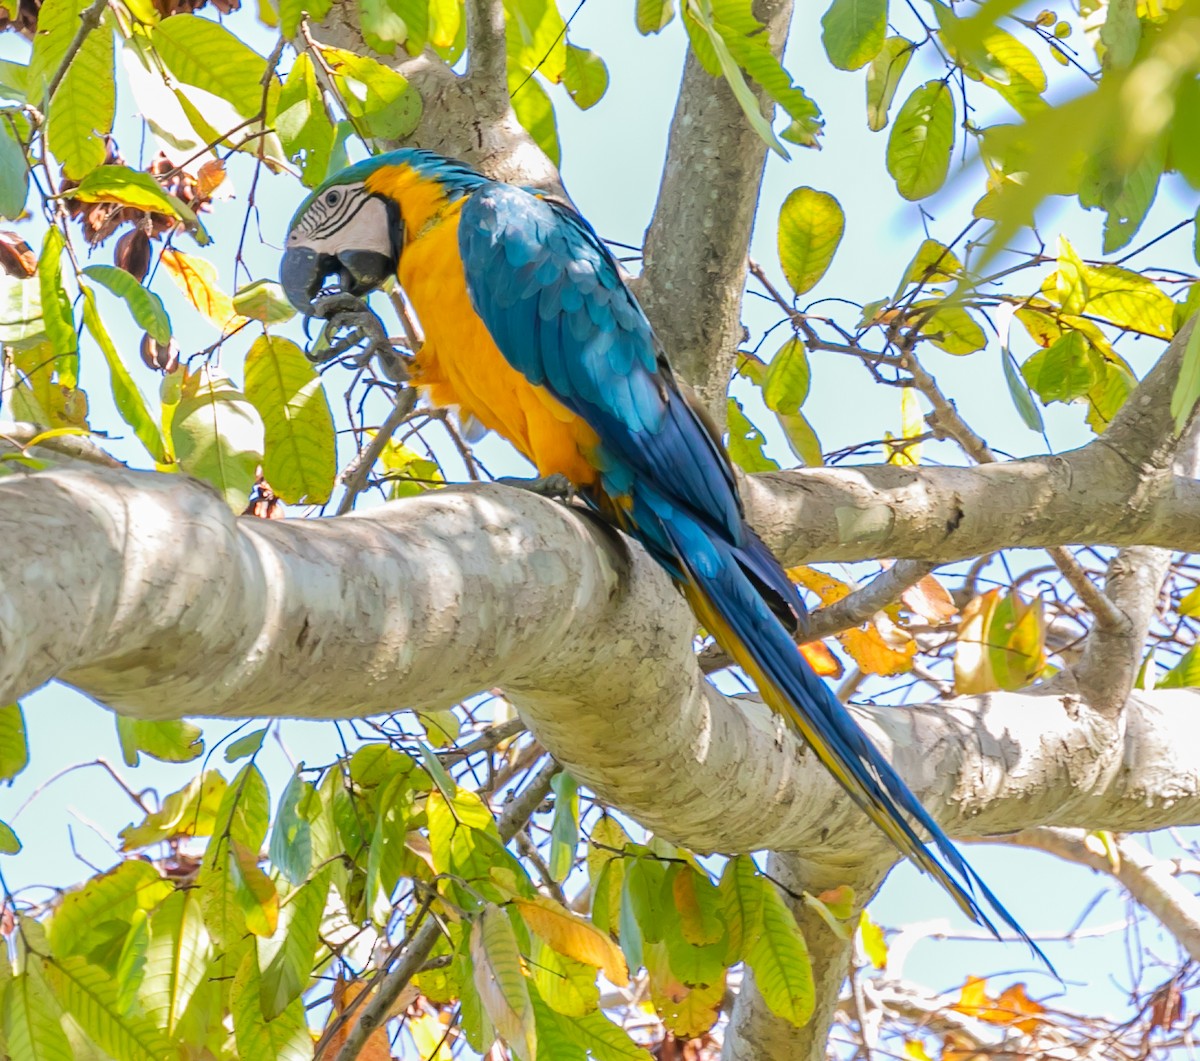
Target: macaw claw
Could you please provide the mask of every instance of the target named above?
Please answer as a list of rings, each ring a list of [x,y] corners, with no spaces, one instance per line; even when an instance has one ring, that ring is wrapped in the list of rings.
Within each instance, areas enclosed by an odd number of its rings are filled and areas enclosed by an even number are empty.
[[[315,363],[323,363],[339,358],[361,344],[364,348],[353,360],[361,368],[373,357],[377,357],[385,375],[396,382],[404,382],[409,378],[406,355],[399,353],[388,335],[380,318],[365,301],[347,292],[336,292],[316,299],[312,305],[312,317],[323,319],[325,323],[316,346],[305,352],[306,356]]]
[[[494,480],[498,484],[524,490],[549,499],[573,503],[577,492],[573,483],[564,475],[556,473],[547,476],[534,478],[512,477],[501,477]]]

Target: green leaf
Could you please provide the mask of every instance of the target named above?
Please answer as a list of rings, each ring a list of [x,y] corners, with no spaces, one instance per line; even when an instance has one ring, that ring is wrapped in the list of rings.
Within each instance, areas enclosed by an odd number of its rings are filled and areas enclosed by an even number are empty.
[[[207,245],[211,240],[194,210],[177,197],[165,191],[150,174],[121,165],[103,165],[88,172],[79,185],[70,191],[70,197],[83,202],[111,202],[136,209],[160,213],[178,219],[186,225],[200,245]]]
[[[793,414],[778,413],[777,418],[783,430],[789,446],[796,457],[812,468],[823,465],[823,455],[820,441],[813,427],[803,414],[797,412]]]
[[[561,772],[552,779],[552,785],[556,798],[551,828],[551,847],[549,864],[552,878],[559,883],[564,882],[573,867],[579,840],[579,807],[578,784],[569,773]]]
[[[926,198],[940,189],[946,180],[955,137],[955,106],[950,86],[942,80],[932,80],[914,90],[902,106],[892,127],[887,146],[887,170],[896,182],[900,194],[906,199],[915,200]]]
[[[560,1018],[559,1023],[566,1035],[582,1048],[586,1049],[595,1061],[651,1061],[651,1055],[643,1048],[634,1043],[626,1031],[609,1020],[602,1011],[598,1010],[580,1018]]]
[[[303,780],[298,771],[290,780],[281,797],[272,827],[269,850],[270,860],[290,884],[298,885],[303,882],[312,866],[312,825],[301,811],[301,807],[315,792],[312,786]]]
[[[9,781],[22,771],[28,763],[29,755],[27,738],[22,708],[19,702],[0,706],[0,781]]]
[[[219,23],[189,14],[176,14],[161,21],[150,30],[151,43],[161,60],[178,80],[212,93],[232,105],[242,118],[250,118],[260,113],[263,105],[266,60]]]
[[[1193,325],[1185,349],[1178,378],[1172,393],[1170,408],[1176,433],[1182,432],[1200,396],[1200,327]]]
[[[778,464],[764,453],[765,438],[762,433],[746,416],[739,401],[734,398],[728,398],[727,417],[729,431],[727,447],[730,458],[745,471],[751,473],[778,469]]]
[[[333,0],[279,0],[280,30],[283,36],[290,39],[295,37],[302,17],[306,14],[313,23],[321,23],[332,8]],[[303,57],[298,55],[297,61]]]
[[[1060,239],[1058,268],[1043,281],[1042,290],[1048,298],[1060,304],[1066,312],[1074,315],[1086,313],[1089,317],[1097,317],[1115,326],[1160,338],[1169,338],[1173,333],[1174,303],[1157,284],[1135,272],[1112,264],[1091,265],[1083,262],[1064,239]]]
[[[247,764],[225,790],[213,828],[213,839],[206,848],[198,880],[201,901],[207,927],[218,950],[233,948],[245,935],[248,928],[244,905],[263,906],[253,889],[260,883],[254,876],[262,874],[254,863],[254,853],[260,849],[266,833],[269,813],[268,793],[261,772],[252,764]],[[235,868],[235,847],[248,853],[249,864],[245,869]]]
[[[784,273],[796,294],[802,294],[814,287],[828,269],[844,232],[845,219],[841,206],[832,195],[805,186],[794,190],[788,195],[781,207],[777,239],[780,258]]]
[[[1044,430],[1044,423],[1040,412],[1033,401],[1029,389],[1014,365],[1014,359],[1005,347],[1000,351],[1005,381],[1014,405],[1026,426],[1031,430],[1039,433]]]
[[[1103,50],[1101,57],[1105,70],[1126,68],[1132,64],[1136,56],[1141,39],[1141,23],[1137,11],[1137,0],[1108,0],[1104,23],[1100,29],[1099,40]]]
[[[527,130],[541,149],[557,167],[561,161],[561,147],[558,135],[556,118],[552,102],[542,85],[534,78],[518,81],[514,84],[510,75],[511,102],[515,113],[522,126]]]
[[[40,296],[40,284],[38,278],[20,279],[0,274],[0,343],[9,344],[22,348],[38,344],[47,336]]]
[[[756,984],[769,1009],[778,1016],[798,1026],[805,1024],[812,1015],[815,998],[811,964],[804,938],[791,911],[771,884],[760,876],[761,903],[761,929],[747,944],[745,961],[754,971]]]
[[[171,433],[177,459],[183,470],[214,485],[235,513],[244,510],[254,483],[256,470],[263,460],[263,424],[256,410],[222,373],[206,365],[195,373],[188,373],[183,382],[182,396],[171,424]]]
[[[194,889],[172,893],[150,917],[150,940],[145,952],[145,962],[139,1001],[156,1026],[174,1036],[181,1018],[204,977],[208,964],[210,941],[203,919],[197,894]]]
[[[172,1047],[161,1031],[142,1013],[126,1014],[120,1009],[117,984],[108,974],[82,957],[73,955],[47,966],[47,976],[59,999],[101,1049],[123,1061],[160,1061],[171,1054]]]
[[[573,1017],[581,1017],[597,1008],[599,995],[595,968],[559,954],[537,936],[532,942],[529,964],[538,993],[549,1007],[557,1013]],[[543,1024],[538,1020],[539,1047],[545,1050],[548,1046],[543,1035]],[[568,1039],[566,1049],[577,1048]],[[585,1061],[581,1050],[578,1056]],[[557,1060],[559,1053],[553,1055]]]
[[[1184,653],[1174,667],[1166,673],[1162,679],[1156,683],[1156,688],[1192,688],[1200,686],[1200,646],[1193,646]]]
[[[114,72],[113,33],[107,24],[90,31],[72,60],[51,101],[47,114],[47,144],[61,165],[64,175],[73,180],[78,180],[105,161],[106,149],[103,137],[111,132],[115,113],[116,95]]]
[[[580,109],[588,109],[596,104],[606,92],[609,84],[609,74],[605,63],[596,52],[568,44],[563,79],[563,84],[573,100]]]
[[[379,925],[386,925],[392,911],[391,897],[405,866],[405,846],[412,798],[405,802],[399,797],[409,787],[407,774],[397,774],[391,778],[380,794],[378,811],[368,851],[364,897],[368,910]]]
[[[506,41],[510,80],[514,74],[521,78],[535,70],[552,83],[558,83],[563,77],[566,61],[566,26],[555,0],[506,0]]]
[[[764,115],[759,101],[747,83],[727,41],[727,35],[733,36],[729,29],[717,26],[713,21],[711,0],[701,0],[700,3],[685,9],[685,20],[694,49],[698,40],[706,40],[708,53],[715,59],[715,64],[731,89],[738,104],[756,132],[769,147],[786,160],[791,158],[773,131],[771,123]],[[703,35],[699,36],[692,26],[698,26]]]
[[[261,417],[265,434],[263,457],[263,475],[277,495],[287,503],[324,504],[331,496],[336,474],[336,436],[331,412],[321,379],[301,349],[293,341],[264,334],[255,341],[245,359],[246,396]]]
[[[770,362],[763,387],[764,403],[775,412],[785,414],[796,414],[808,396],[811,376],[807,352],[803,342],[794,335],[779,349]]]
[[[269,727],[264,726],[245,735],[231,742],[225,747],[224,756],[226,762],[231,763],[243,758],[255,755],[261,747]]]
[[[404,77],[373,59],[337,48],[324,48],[322,52],[323,58],[333,72],[333,78],[340,100],[348,115],[368,137],[387,139],[401,139],[414,131],[421,118],[422,104],[419,94],[410,88]]]
[[[487,1015],[508,1044],[529,1059],[536,1055],[536,1033],[533,1009],[515,934],[509,918],[501,908],[489,903],[483,907],[471,930],[470,947],[474,970],[474,984]]]
[[[79,26],[79,17],[85,6],[85,0],[47,0],[38,9],[37,26],[27,74],[27,99],[45,114],[45,98],[51,82],[61,65]]]
[[[1030,388],[1037,393],[1042,402],[1071,402],[1085,397],[1097,378],[1089,343],[1081,331],[1067,330],[1049,346],[1034,353],[1021,367],[1021,371]]]
[[[920,326],[920,333],[928,337],[933,344],[946,352],[957,355],[966,355],[984,348],[987,344],[986,336],[982,328],[962,306],[935,299],[915,301],[913,305],[915,311],[939,306],[934,312],[924,318]]]
[[[404,44],[411,55],[419,54],[424,48],[428,25],[428,3],[417,0],[359,0],[359,17],[365,40],[374,51],[389,55],[393,54],[396,44]]]
[[[83,269],[84,274],[103,286],[126,303],[132,317],[139,327],[161,344],[167,344],[171,337],[171,322],[159,296],[142,285],[129,273],[115,266],[101,265],[91,265]]]
[[[657,34],[671,22],[674,16],[674,0],[636,0],[636,12],[635,16],[637,29],[642,35]]]
[[[1088,393],[1089,409],[1086,418],[1088,423],[1098,434],[1103,432],[1137,385],[1137,380],[1125,365],[1104,359],[1102,375]]]
[[[258,280],[244,286],[235,293],[232,300],[234,308],[240,315],[260,321],[268,325],[284,323],[294,318],[296,313],[279,284],[268,280]]]
[[[718,889],[724,908],[728,947],[725,957],[727,965],[733,965],[745,958],[749,947],[762,931],[763,890],[756,867],[749,856],[742,855],[729,860],[724,869]]]
[[[888,0],[834,0],[830,7],[822,17],[822,42],[832,65],[843,70],[856,70],[872,60],[879,54],[886,34],[888,17]]]
[[[143,720],[117,715],[116,724],[124,760],[127,766],[136,767],[140,762],[139,753],[144,753],[163,762],[189,762],[201,756],[205,749],[200,727],[183,720]]]
[[[909,285],[914,283],[923,286],[927,284],[951,282],[957,281],[963,274],[963,266],[953,251],[936,240],[925,239],[909,264],[897,288],[895,297],[896,301]]]
[[[329,171],[335,131],[324,104],[312,60],[306,52],[296,58],[280,93],[276,129],[288,158],[302,166],[302,183],[311,188],[321,183]]]
[[[7,116],[8,112],[0,112],[0,216],[9,219],[17,219],[22,215],[28,195],[29,181],[29,168],[24,149],[14,133],[11,122]]]
[[[61,257],[66,243],[58,226],[50,226],[46,231],[38,261],[37,273],[45,331],[53,349],[61,383],[70,387],[77,385],[78,359],[78,340],[71,302],[63,286]]]
[[[88,954],[104,940],[124,936],[130,919],[137,910],[150,911],[173,891],[173,886],[149,863],[135,858],[120,863],[112,870],[92,878],[82,887],[66,894],[48,923],[48,934],[51,951],[57,958]]]
[[[86,329],[101,349],[108,367],[113,397],[119,413],[152,458],[158,463],[165,463],[167,459],[163,438],[140,390],[134,382],[118,353],[96,307],[94,291],[86,286],[81,286],[84,301],[83,318]]]
[[[0,819],[0,854],[18,854],[22,848],[22,845],[15,831],[4,821]]]
[[[871,61],[866,78],[867,124],[872,131],[879,131],[886,127],[890,108],[901,79],[915,51],[915,45],[904,37],[892,36],[885,39],[879,51]]]
[[[319,931],[331,880],[331,869],[327,867],[289,896],[281,908],[278,928],[270,938],[256,940],[260,972],[260,999],[263,1016],[268,1020],[273,1020],[285,1011],[288,1005],[299,998],[311,979],[319,940]]]
[[[12,978],[3,994],[2,1025],[7,1056],[13,1061],[74,1061],[74,1055],[60,1021],[60,1010],[41,975],[28,970]],[[8,828],[0,822],[0,851],[4,850],[3,831]],[[31,958],[29,964],[34,964],[36,960]]]
[[[293,1000],[277,1018],[265,1020],[261,1005],[262,985],[255,950],[251,948],[242,959],[231,987],[230,1004],[238,1057],[258,1061],[313,1061],[313,1042],[307,1026],[303,1004],[299,999]]]
[[[203,775],[195,777],[185,786],[164,799],[159,810],[149,813],[140,824],[128,826],[119,833],[123,851],[129,851],[173,838],[207,836],[212,834],[218,809],[226,791],[226,782],[223,776],[215,770],[207,770]]]

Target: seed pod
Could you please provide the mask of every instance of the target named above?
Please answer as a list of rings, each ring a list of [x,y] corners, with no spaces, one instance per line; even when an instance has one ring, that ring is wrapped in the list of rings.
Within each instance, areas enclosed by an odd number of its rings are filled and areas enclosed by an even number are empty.
[[[143,335],[140,346],[140,356],[148,368],[168,374],[176,370],[179,364],[178,353],[178,347],[173,337],[165,344],[160,343],[147,333]]]
[[[127,232],[118,240],[114,253],[114,264],[130,274],[140,283],[145,277],[149,269],[151,258],[150,236],[139,226]]]

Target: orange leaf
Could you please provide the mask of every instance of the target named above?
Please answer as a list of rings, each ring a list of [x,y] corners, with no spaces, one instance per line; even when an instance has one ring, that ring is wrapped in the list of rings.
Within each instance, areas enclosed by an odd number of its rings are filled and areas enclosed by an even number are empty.
[[[612,940],[589,922],[552,900],[538,896],[532,899],[514,898],[513,902],[529,927],[559,953],[603,970],[610,982],[617,986],[625,986],[629,981],[628,971],[624,955]]]
[[[1016,983],[1005,989],[997,1000],[996,1009],[997,1014],[1003,1014],[1007,1022],[1029,1034],[1034,1034],[1042,1022],[1037,1015],[1043,1014],[1046,1010],[1039,1002],[1030,998],[1027,994],[1023,983]],[[994,1020],[998,1023],[1002,1021],[999,1016]],[[1028,1019],[1015,1019],[1023,1016]]]
[[[865,674],[892,675],[905,673],[912,669],[913,661],[917,646],[911,638],[905,638],[900,647],[894,647],[888,644],[874,623],[868,623],[865,629],[850,629],[838,635],[839,640]]]
[[[806,565],[789,568],[786,572],[790,580],[816,594],[824,606],[844,598],[853,590],[853,586],[833,576]]]
[[[815,641],[799,645],[799,651],[818,676],[836,678],[841,676],[844,668],[831,651],[823,642]]]
[[[196,309],[224,334],[245,322],[246,318],[237,314],[230,297],[218,287],[216,266],[205,259],[188,255],[172,249],[162,251],[161,261],[176,284]]]
[[[340,979],[335,982],[332,994],[333,1006],[326,1028],[332,1026],[365,988],[363,981],[344,981]],[[365,1007],[365,1003],[357,1007],[350,1019],[344,1021],[330,1037],[325,1046],[315,1057],[315,1061],[330,1061],[337,1057]],[[358,1061],[389,1061],[391,1054],[389,1037],[386,1024],[375,1031],[368,1039],[358,1057]],[[415,992],[405,1000],[404,1009],[412,1002]]]

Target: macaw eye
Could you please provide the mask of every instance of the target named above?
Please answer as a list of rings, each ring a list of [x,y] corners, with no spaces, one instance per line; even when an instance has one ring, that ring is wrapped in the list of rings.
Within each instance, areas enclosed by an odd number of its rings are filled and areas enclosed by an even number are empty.
[[[325,200],[328,206],[335,206],[340,201],[340,193],[336,190],[332,190],[326,194]]]

